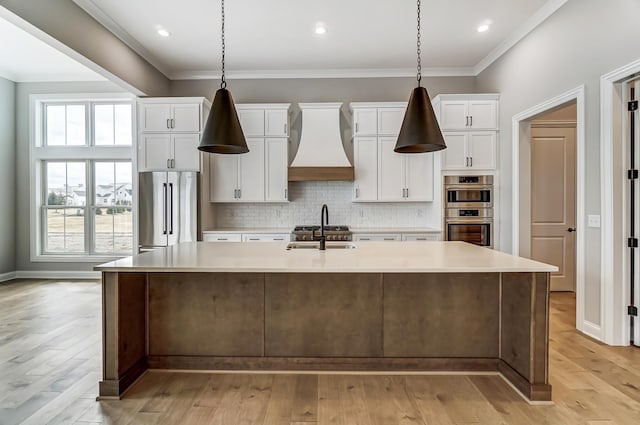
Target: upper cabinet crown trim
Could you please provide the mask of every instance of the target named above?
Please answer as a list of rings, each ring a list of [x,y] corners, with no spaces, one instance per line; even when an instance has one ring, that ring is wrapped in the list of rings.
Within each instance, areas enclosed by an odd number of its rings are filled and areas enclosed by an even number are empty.
[[[245,110],[252,109],[260,110],[277,109],[279,110],[286,109],[291,113],[291,103],[275,103],[269,104],[247,103],[238,103],[235,105],[237,109],[241,109]]]
[[[166,103],[177,104],[183,104],[204,103],[207,107],[211,108],[211,102],[207,98],[203,97],[139,97],[138,101],[145,104],[150,104],[157,103],[162,104]]]
[[[407,102],[353,102],[348,105],[351,112],[355,109],[366,108],[407,108]]]

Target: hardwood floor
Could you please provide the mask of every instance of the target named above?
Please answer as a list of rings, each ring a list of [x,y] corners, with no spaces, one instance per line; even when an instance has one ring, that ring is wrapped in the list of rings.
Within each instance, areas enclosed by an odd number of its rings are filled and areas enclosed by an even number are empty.
[[[525,425],[532,424],[640,425],[640,348],[608,347],[576,332],[574,320],[575,301],[572,294],[554,293],[551,298],[551,318],[550,367],[555,406],[531,406],[521,399],[498,375],[403,375],[231,374],[149,372],[119,401],[95,401],[101,370],[100,286],[96,281],[50,281],[17,280],[0,285],[0,424],[231,424],[308,425],[314,424],[371,425],[414,424],[422,425],[495,424]]]

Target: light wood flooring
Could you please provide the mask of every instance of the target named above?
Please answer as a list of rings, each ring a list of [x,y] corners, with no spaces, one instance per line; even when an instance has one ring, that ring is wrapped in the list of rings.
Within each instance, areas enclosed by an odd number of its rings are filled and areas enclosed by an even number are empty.
[[[418,376],[346,375],[217,374],[149,372],[119,401],[95,401],[101,368],[100,336],[100,286],[96,281],[50,281],[17,280],[0,285],[0,424],[219,424],[223,425],[250,424],[302,425],[321,424],[359,425],[430,424],[446,425],[497,424],[526,425],[531,424],[640,425],[640,348],[608,347],[578,333],[574,329],[574,298],[572,294],[554,293],[551,299],[551,337],[550,368],[555,406],[531,406],[524,401],[498,376],[474,375],[422,375]]]

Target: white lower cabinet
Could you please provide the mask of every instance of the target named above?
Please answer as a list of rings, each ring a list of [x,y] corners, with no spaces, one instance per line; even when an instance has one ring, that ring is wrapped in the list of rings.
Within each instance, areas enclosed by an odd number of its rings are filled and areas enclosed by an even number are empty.
[[[285,241],[289,241],[291,236],[288,232],[285,234],[242,234],[242,242],[264,242]]]
[[[405,241],[440,241],[441,237],[440,233],[433,233],[417,234],[414,233],[410,234],[403,234],[402,236],[402,240]]]
[[[354,234],[352,238],[356,241],[402,241],[402,234],[389,233],[381,234],[383,233],[366,234]]]
[[[238,233],[231,233],[227,234],[221,233],[203,233],[203,242],[242,242],[242,234]]]

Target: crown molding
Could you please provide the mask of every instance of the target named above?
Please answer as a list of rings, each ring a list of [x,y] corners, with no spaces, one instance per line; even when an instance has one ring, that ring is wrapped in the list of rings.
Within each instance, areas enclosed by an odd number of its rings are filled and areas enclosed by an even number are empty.
[[[483,59],[479,63],[475,65],[474,69],[475,77],[483,71],[508,51],[559,9],[569,0],[548,0],[543,6],[522,25],[513,32],[495,48]]]
[[[382,69],[363,69],[337,69],[315,70],[304,69],[276,70],[249,70],[229,71],[225,72],[228,79],[313,79],[336,78],[397,78],[416,77],[416,70],[412,68]],[[423,68],[422,73],[422,77],[476,76],[472,68]],[[168,74],[169,79],[176,80],[220,79],[220,71],[186,71]]]
[[[169,69],[140,43],[107,14],[92,0],[71,0],[75,3],[99,23],[111,32],[130,48],[166,76],[169,76]]]

